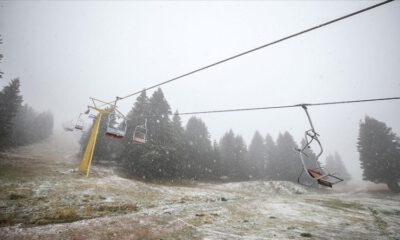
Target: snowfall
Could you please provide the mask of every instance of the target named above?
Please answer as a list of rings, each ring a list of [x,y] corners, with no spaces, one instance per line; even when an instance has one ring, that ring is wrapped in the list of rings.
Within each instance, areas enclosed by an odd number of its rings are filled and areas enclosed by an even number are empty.
[[[360,185],[350,184],[335,185],[335,189],[311,189],[291,182],[261,181],[226,183],[201,183],[197,182],[163,183],[150,183],[134,180],[120,174],[119,166],[109,164],[94,164],[89,178],[78,172],[79,158],[77,154],[77,146],[56,135],[45,142],[0,153],[0,239],[165,239],[314,239],[400,239],[400,195],[392,194],[384,186],[371,184]]]

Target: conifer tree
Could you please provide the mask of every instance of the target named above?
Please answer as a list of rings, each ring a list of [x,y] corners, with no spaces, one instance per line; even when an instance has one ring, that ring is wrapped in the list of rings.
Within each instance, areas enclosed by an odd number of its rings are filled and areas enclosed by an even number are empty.
[[[279,162],[278,163],[277,152],[277,147],[271,135],[269,134],[268,134],[265,139],[266,162],[266,176],[270,179],[277,179],[277,169]]]
[[[276,168],[277,178],[280,180],[285,180],[295,182],[297,182],[298,177],[301,173],[302,167],[301,161],[297,151],[294,150],[299,148],[298,147],[293,138],[291,134],[287,132],[283,134],[279,134],[277,141],[277,151],[278,159]]]
[[[223,175],[221,176],[227,176],[231,180],[248,180],[250,175],[247,160],[246,162],[247,147],[243,139],[240,135],[235,136],[234,131],[230,130],[221,138],[220,143],[221,170]]]
[[[186,126],[184,134],[185,138],[185,151],[186,155],[185,157],[187,165],[186,171],[185,171],[190,178],[199,179],[203,179],[210,176],[212,171],[210,171],[214,166],[211,157],[212,148],[209,133],[207,128],[204,122],[200,119],[195,117],[191,117],[188,122]]]
[[[149,100],[148,108],[150,116],[147,121],[148,131],[148,141],[143,147],[145,148],[142,155],[138,160],[140,163],[140,173],[138,174],[147,179],[170,179],[178,175],[179,163],[177,162],[175,157],[176,151],[173,135],[172,125],[169,116],[171,113],[170,107],[161,89],[157,89]]]
[[[214,167],[211,169],[212,173],[212,179],[216,180],[220,180],[220,179],[223,175],[222,165],[221,161],[221,157],[220,148],[216,140],[214,140],[213,143],[212,148],[212,152],[211,157],[213,164]]]
[[[344,179],[345,183],[350,180],[351,180],[351,176],[348,172],[340,156],[336,151],[334,155],[330,154],[328,155],[326,159],[326,163],[325,168],[328,172],[338,174],[336,175],[343,179]]]
[[[248,162],[246,161],[247,157],[247,146],[242,136],[238,134],[235,138],[235,149],[234,147],[235,160],[238,164],[238,169],[236,175],[232,176],[238,180],[248,180],[253,178],[253,177],[250,172]]]
[[[221,139],[219,144],[221,161],[221,177],[226,176],[230,178],[236,177],[239,175],[238,172],[240,168],[238,160],[236,157],[235,150],[236,145],[235,142],[235,135],[233,131],[229,130]]]
[[[391,128],[387,127],[385,123],[366,116],[364,120],[360,122],[358,142],[358,149],[360,156],[361,167],[363,170],[363,179],[377,183],[383,183],[387,184],[388,188],[394,192],[400,192],[400,188],[398,183],[400,179],[400,143],[398,138],[395,133],[392,132]]]
[[[146,149],[146,144],[133,144],[132,140],[135,129],[138,126],[143,126],[149,116],[149,100],[147,96],[146,91],[142,91],[140,95],[137,98],[131,110],[127,115],[127,123],[128,125],[126,137],[124,138],[122,143],[123,145],[122,161],[129,169],[131,174],[137,176],[139,175],[138,171],[143,168],[142,164],[149,164],[140,160]],[[148,140],[148,133],[146,137]],[[145,127],[148,129],[148,126]]]
[[[172,119],[172,134],[174,149],[175,149],[172,161],[176,163],[176,173],[174,177],[179,179],[183,179],[185,176],[185,170],[187,166],[185,159],[185,146],[184,129],[182,125],[181,119],[178,111],[176,111]]]
[[[9,85],[5,86],[0,93],[0,149],[4,149],[6,147],[11,145],[11,137],[10,135],[12,131],[13,125],[13,120],[18,111],[21,106],[22,102],[22,97],[20,94],[20,82],[18,78],[15,78],[10,81]]]
[[[257,179],[264,178],[266,173],[267,164],[266,159],[266,147],[265,147],[263,138],[260,133],[256,131],[249,146],[248,155],[248,162],[250,170],[250,173],[253,179]]]

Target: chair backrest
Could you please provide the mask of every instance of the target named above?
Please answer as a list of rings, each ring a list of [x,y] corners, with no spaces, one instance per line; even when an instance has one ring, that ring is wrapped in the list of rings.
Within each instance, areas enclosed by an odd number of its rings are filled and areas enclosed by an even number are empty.
[[[133,142],[136,143],[142,144],[146,142],[147,134],[147,130],[144,126],[138,125],[140,126],[136,126],[133,135]]]

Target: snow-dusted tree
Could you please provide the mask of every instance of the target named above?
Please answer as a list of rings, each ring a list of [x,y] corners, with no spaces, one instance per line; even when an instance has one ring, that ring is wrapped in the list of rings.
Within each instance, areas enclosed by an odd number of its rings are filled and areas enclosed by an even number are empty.
[[[302,168],[301,161],[297,151],[295,151],[298,147],[293,138],[291,134],[287,132],[283,134],[279,134],[277,141],[277,166],[275,166],[276,174],[276,178],[280,180],[284,180],[296,182]]]
[[[9,84],[3,88],[0,92],[0,150],[10,146],[10,135],[12,131],[13,125],[13,120],[18,111],[21,106],[23,100],[20,94],[20,82],[18,78],[16,78],[11,80]]]
[[[244,162],[246,151],[246,146],[241,136],[236,136],[232,130],[230,130],[221,138],[219,146],[220,148],[221,165],[222,175],[227,176],[232,180],[239,180],[244,178],[244,175],[247,175],[246,179],[248,179],[248,174],[245,174],[243,168],[246,164]]]
[[[398,183],[400,179],[400,143],[396,134],[392,132],[391,128],[387,127],[385,123],[366,116],[364,120],[360,122],[359,136],[358,139],[358,149],[360,156],[361,167],[363,170],[363,179],[377,183],[386,183],[389,189],[395,192],[400,192],[400,187]]]
[[[141,177],[139,173],[141,168],[143,168],[142,164],[149,164],[141,161],[141,157],[144,153],[146,149],[146,145],[140,144],[132,144],[133,136],[135,129],[137,126],[145,124],[146,117],[149,115],[149,100],[147,96],[146,91],[142,91],[136,100],[131,110],[127,115],[127,131],[126,136],[123,140],[123,151],[121,155],[121,160],[127,167],[132,175]]]
[[[212,178],[215,180],[219,180],[223,175],[223,169],[221,161],[221,155],[220,148],[216,140],[214,140],[213,143],[212,148],[211,159],[213,163],[214,168],[212,170]]]
[[[176,173],[175,178],[181,179],[185,177],[184,174],[184,169],[187,167],[186,162],[184,157],[185,155],[185,144],[184,133],[184,129],[182,125],[181,119],[178,111],[176,111],[172,119],[172,134],[173,142],[174,142],[173,146],[175,149],[173,159],[172,161],[176,163]]]
[[[184,171],[186,176],[190,178],[197,179],[203,179],[210,176],[212,172],[211,169],[215,168],[211,158],[212,148],[209,133],[207,128],[204,122],[199,118],[191,117],[187,123],[184,134],[185,144],[185,166]]]
[[[265,139],[266,162],[266,174],[267,178],[272,179],[277,179],[277,167],[279,163],[276,161],[278,161],[277,154],[277,147],[271,135],[269,134],[268,133]]]
[[[171,115],[171,109],[160,88],[154,92],[149,100],[148,109],[149,118],[147,119],[148,137],[148,141],[143,147],[145,148],[142,155],[139,159],[140,163],[140,167],[136,168],[140,171],[139,175],[148,179],[171,179],[178,175],[177,170],[179,167],[179,162],[177,162],[175,156],[176,152],[173,129],[169,115]]]
[[[239,164],[238,174],[236,178],[239,180],[248,180],[252,178],[251,174],[250,174],[248,162],[246,160],[248,152],[247,151],[247,146],[242,136],[238,134],[235,138],[235,146],[234,151],[236,162],[240,163]]]
[[[325,169],[329,172],[331,173],[335,173],[338,176],[345,180],[345,182],[349,181],[351,180],[351,176],[347,170],[340,156],[336,151],[334,155],[330,154],[327,156],[326,161]]]
[[[267,164],[266,159],[266,148],[264,144],[263,138],[260,133],[256,131],[249,146],[248,155],[248,163],[250,171],[250,175],[252,176],[252,179],[260,179],[265,177],[266,173]]]

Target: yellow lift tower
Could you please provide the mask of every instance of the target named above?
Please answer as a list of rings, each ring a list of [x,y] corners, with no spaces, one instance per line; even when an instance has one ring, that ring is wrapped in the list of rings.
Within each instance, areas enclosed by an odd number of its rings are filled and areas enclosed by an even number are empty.
[[[90,172],[90,168],[92,160],[98,134],[101,120],[104,113],[109,113],[113,110],[112,109],[105,107],[107,108],[102,109],[96,106],[95,101],[104,102],[97,99],[91,98],[93,102],[93,106],[89,106],[89,109],[92,109],[98,112],[88,143],[81,162],[79,167],[79,171],[83,173],[88,177]]]

